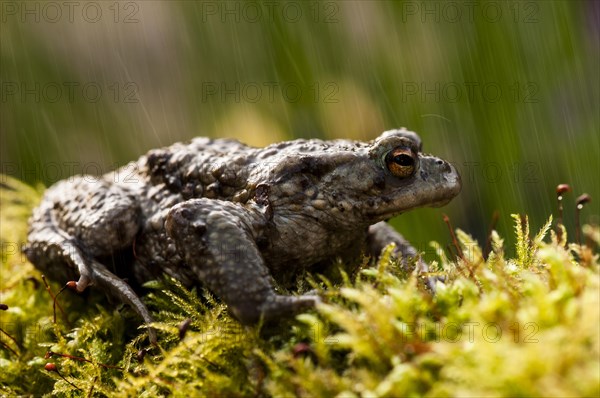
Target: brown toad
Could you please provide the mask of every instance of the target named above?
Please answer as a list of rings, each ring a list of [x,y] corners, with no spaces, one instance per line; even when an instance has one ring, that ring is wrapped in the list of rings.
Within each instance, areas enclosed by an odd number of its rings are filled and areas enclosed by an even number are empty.
[[[459,174],[447,161],[421,153],[421,141],[417,134],[402,129],[387,131],[371,142],[343,140],[298,140],[274,144],[264,148],[252,148],[234,140],[199,138],[152,151],[138,160],[102,177],[80,176],[61,181],[49,188],[31,217],[26,254],[33,264],[53,279],[64,282],[76,278],[78,292],[92,284],[132,306],[145,322],[152,322],[152,318],[132,287],[158,277],[164,272],[189,286],[202,283],[225,302],[235,317],[245,324],[255,323],[262,317],[267,320],[294,313],[314,305],[318,298],[310,295],[292,296],[276,294],[273,280],[288,286],[302,270],[320,271],[335,258],[347,259],[358,256],[363,251],[378,255],[385,245],[394,242],[405,257],[416,256],[415,249],[383,221],[413,208],[445,205],[460,192],[461,184]]]

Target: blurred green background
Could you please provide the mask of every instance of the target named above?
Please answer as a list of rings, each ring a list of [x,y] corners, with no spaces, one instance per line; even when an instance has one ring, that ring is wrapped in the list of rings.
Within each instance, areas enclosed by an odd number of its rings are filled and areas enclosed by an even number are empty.
[[[442,211],[449,215],[455,227],[463,228],[483,243],[494,210],[501,214],[497,228],[503,236],[512,237],[509,213],[528,213],[536,230],[556,208],[554,188],[560,183],[569,183],[575,190],[566,197],[566,224],[572,234],[575,196],[587,191],[594,200],[584,211],[584,219],[598,222],[599,184],[599,2],[570,1],[410,2],[361,1],[217,2],[13,2],[1,2],[0,69],[0,151],[2,172],[32,183],[40,181],[47,185],[76,173],[101,174],[136,158],[150,149],[197,136],[234,137],[256,146],[298,137],[372,139],[385,130],[403,126],[420,133],[426,150],[454,163],[463,174],[463,193],[444,209],[424,209],[405,214],[392,222],[423,251],[433,238],[447,245],[450,239],[441,218]]]

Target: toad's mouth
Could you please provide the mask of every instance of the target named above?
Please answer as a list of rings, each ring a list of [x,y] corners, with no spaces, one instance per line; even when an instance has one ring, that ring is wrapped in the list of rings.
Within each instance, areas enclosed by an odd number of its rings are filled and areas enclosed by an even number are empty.
[[[404,208],[396,207],[389,209],[377,209],[376,211],[369,214],[372,217],[378,220],[386,220],[399,215],[403,213],[414,209],[421,208],[429,207],[434,208],[439,208],[444,206],[448,204],[454,197],[450,197],[435,201],[417,204],[412,206],[408,206]]]

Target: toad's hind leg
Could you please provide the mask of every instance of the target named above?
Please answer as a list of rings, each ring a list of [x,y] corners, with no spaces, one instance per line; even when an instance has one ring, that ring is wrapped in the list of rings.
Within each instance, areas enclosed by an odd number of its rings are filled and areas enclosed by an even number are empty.
[[[262,223],[260,210],[255,211],[230,202],[204,199],[193,199],[174,206],[169,212],[165,225],[168,234],[175,242],[177,249],[184,258],[186,265],[192,268],[204,284],[227,304],[230,311],[242,324],[255,324],[262,319],[267,322],[283,317],[292,315],[315,305],[319,300],[317,296],[292,296],[280,295],[275,292],[272,278],[253,238],[253,225]]]
[[[79,277],[76,284],[76,290],[80,292],[90,285],[96,285],[103,291],[129,305],[148,323],[153,321],[147,309],[131,287],[96,260],[97,257],[110,255],[123,248],[131,246],[140,224],[140,212],[133,195],[126,190],[107,181],[87,176],[61,182],[48,189],[39,207],[35,209],[29,223],[28,242],[24,249],[25,254],[34,265],[52,279],[63,282]],[[150,341],[155,342],[156,338],[154,331],[149,330]]]

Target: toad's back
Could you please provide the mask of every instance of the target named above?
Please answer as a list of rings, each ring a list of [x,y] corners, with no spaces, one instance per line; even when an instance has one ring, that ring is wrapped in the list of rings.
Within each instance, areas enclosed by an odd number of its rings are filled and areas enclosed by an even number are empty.
[[[152,150],[138,160],[118,170],[115,179],[126,186],[129,184],[137,189],[144,188],[149,190],[149,197],[154,198],[153,202],[159,202],[161,207],[168,207],[180,201],[196,198],[218,199],[242,203],[246,202],[261,179],[269,178],[270,173],[279,163],[289,162],[290,158],[307,154],[332,153],[340,151],[355,150],[360,147],[364,147],[363,143],[341,140],[327,142],[319,140],[298,140],[274,144],[265,148],[256,148],[245,145],[236,140],[222,139],[197,138],[188,143],[178,143],[168,147]],[[299,172],[291,168],[290,173]]]

